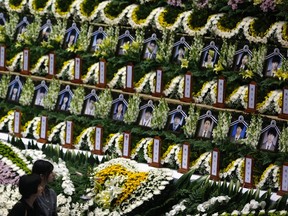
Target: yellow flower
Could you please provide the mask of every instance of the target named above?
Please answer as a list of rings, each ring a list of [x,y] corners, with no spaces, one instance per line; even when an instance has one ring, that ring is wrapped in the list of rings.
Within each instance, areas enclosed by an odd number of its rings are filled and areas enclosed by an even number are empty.
[[[189,61],[187,59],[183,58],[182,60],[181,58],[181,68],[188,68]]]

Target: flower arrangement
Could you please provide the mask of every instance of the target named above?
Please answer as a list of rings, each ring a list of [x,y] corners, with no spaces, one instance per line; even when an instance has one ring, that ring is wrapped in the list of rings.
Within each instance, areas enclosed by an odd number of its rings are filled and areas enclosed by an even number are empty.
[[[9,17],[9,21],[6,22],[5,25],[2,26],[1,24],[0,29],[0,42],[4,43],[5,41],[6,43],[6,37],[7,37],[12,41],[14,40],[15,30],[18,23],[19,18],[17,13],[15,12],[11,12]]]
[[[160,63],[167,63],[170,61],[173,47],[174,41],[174,34],[173,32],[165,29],[163,32],[162,39],[162,40],[157,43],[158,47],[157,53],[156,56],[156,61]]]
[[[129,97],[127,110],[124,115],[124,121],[126,124],[130,124],[135,122],[136,121],[140,111],[139,106],[141,102],[139,94],[133,94],[133,95]]]
[[[2,76],[0,83],[0,98],[5,99],[6,97],[9,84],[11,77],[11,75],[10,74],[6,74]]]
[[[20,52],[16,54],[13,58],[8,61],[7,62],[7,69],[10,71],[17,71],[17,69],[20,69],[21,70],[23,66],[22,63],[23,65],[23,52]]]
[[[66,122],[61,122],[59,123],[52,128],[48,137],[48,141],[51,142],[52,142],[53,139],[55,139],[56,135],[59,135],[60,140],[60,144],[62,145],[65,144],[65,136]]]
[[[23,137],[27,137],[31,132],[32,130],[32,134],[35,139],[39,139],[40,135],[39,137],[40,131],[40,124],[41,118],[39,117],[35,117],[30,121],[26,122],[23,128],[22,129],[23,132],[21,133]]]
[[[201,204],[200,203],[197,207],[197,210],[203,214],[204,213],[210,208],[214,205],[220,205],[224,203],[228,203],[231,198],[230,197],[226,195],[227,196],[223,196],[213,197],[210,199]]]
[[[164,129],[165,126],[168,118],[169,107],[167,101],[163,98],[161,98],[158,105],[155,107],[152,115],[153,115],[151,123],[151,127],[154,129],[158,129],[159,130]]]
[[[126,79],[126,66],[125,66],[121,68],[116,72],[118,73],[115,73],[113,79],[106,85],[110,88],[114,88],[116,86],[122,88],[120,87],[124,88],[125,87]]]
[[[203,172],[207,174],[208,173],[210,173],[210,166],[211,156],[211,152],[206,152],[202,154],[194,161],[193,162],[190,168],[190,170],[195,170],[195,171],[197,170],[201,172]]]
[[[68,60],[64,62],[60,71],[56,76],[58,78],[62,78],[64,80],[73,80],[74,78],[74,70],[75,60],[73,59],[69,59],[71,60]]]
[[[278,188],[279,186],[279,179],[280,171],[279,166],[272,164],[270,164],[263,173],[260,178],[260,180],[256,186],[257,188],[261,189],[265,184],[269,184],[269,187],[274,188]]]
[[[82,79],[83,83],[89,83],[94,84],[98,83],[99,67],[99,62],[96,63],[92,65],[88,68],[88,71],[86,75],[84,75]]]
[[[44,98],[43,103],[44,108],[50,110],[54,110],[57,100],[59,91],[61,86],[60,82],[54,79],[53,79],[49,86],[49,89],[47,94],[46,94]]]
[[[242,86],[240,86],[235,89],[229,96],[226,100],[226,102],[225,102],[228,106],[232,107],[240,105],[245,109],[247,108],[248,96],[248,86],[246,85]]]
[[[185,199],[183,200],[179,203],[175,204],[169,212],[166,212],[165,216],[173,216],[177,215],[182,212],[186,209],[186,206],[185,205],[187,201]]]
[[[63,18],[68,19],[70,15],[74,12],[74,8],[78,3],[78,1],[76,0],[70,0],[64,3],[62,0],[58,0],[54,1],[51,8],[52,12],[56,18]]]
[[[85,91],[83,87],[81,86],[77,88],[74,92],[74,96],[72,98],[70,105],[70,110],[71,114],[79,115],[81,114],[84,101],[85,95],[84,96],[85,92]]]
[[[76,43],[71,46],[67,48],[67,51],[74,52],[85,52],[87,50],[90,43],[90,41],[92,33],[92,27],[89,27],[88,29],[88,23],[83,23],[85,24],[81,25],[81,29],[78,40],[77,39]]]
[[[175,163],[179,168],[181,165],[181,158],[178,157],[179,153],[182,149],[180,144],[171,144],[173,145],[169,145],[169,146],[165,153],[162,155],[161,160],[161,164],[165,164],[163,163],[169,164],[171,164]]]
[[[150,157],[147,153],[148,146],[152,146],[153,144],[153,138],[147,137],[148,138],[143,138],[138,142],[137,143],[135,147],[135,148],[132,149],[130,158],[133,159],[135,159],[138,155],[141,149],[143,149],[144,154],[144,158],[147,162],[152,161],[152,157]]]
[[[176,96],[181,97],[181,95],[183,95],[184,78],[184,76],[182,75],[181,75],[174,77],[165,87],[165,91],[164,89],[163,94],[166,96],[173,95],[174,92],[176,92]]]
[[[243,171],[244,167],[244,163],[245,159],[243,158],[238,158],[230,163],[219,175],[221,179],[225,179],[229,178],[232,179],[233,177],[237,179],[240,183],[243,183],[244,172]]]
[[[48,59],[49,59],[48,55],[43,55],[45,56],[40,57],[37,61],[35,65],[33,67],[30,72],[32,73],[30,74],[45,75],[48,73]]]
[[[262,102],[257,104],[257,109],[260,113],[264,113],[268,111],[272,113],[276,113],[280,114],[282,110],[282,99],[283,91],[281,90],[273,90],[268,93],[266,97],[265,95],[265,100]]]
[[[154,81],[156,76],[156,72],[148,72],[150,73],[146,73],[145,76],[140,79],[135,85],[135,91],[139,93],[141,92],[150,93],[155,91],[155,85]]]
[[[204,83],[200,91],[195,95],[194,99],[196,103],[200,103],[211,104],[209,105],[216,103],[216,99],[217,85],[217,81],[215,80],[211,80],[213,81],[208,81]]]
[[[28,2],[29,10],[30,10],[32,14],[44,15],[44,14],[48,13],[48,8],[52,6],[53,0],[49,0],[43,4],[41,4],[43,2],[37,0],[29,0]],[[40,2],[41,2],[41,3],[38,3]]]
[[[212,134],[213,138],[213,142],[218,143],[216,142],[220,142],[226,139],[229,131],[229,129],[231,122],[232,117],[231,113],[225,112],[219,112],[219,114],[217,126],[213,129]]]
[[[7,10],[7,11],[11,12],[15,12],[20,13],[24,10],[26,3],[27,5],[27,0],[20,0],[18,1],[13,1],[15,2],[8,1],[4,1],[5,6]]]
[[[31,105],[33,99],[34,93],[34,84],[31,78],[27,78],[25,84],[23,86],[22,92],[19,99],[19,103],[23,106],[27,106]]]
[[[14,114],[15,111],[14,110],[10,110],[7,114],[0,119],[0,130],[2,130],[5,125],[8,125],[8,129],[10,133],[13,133],[13,128]]]
[[[195,135],[197,124],[198,118],[199,120],[200,113],[200,109],[198,109],[194,106],[191,103],[188,111],[188,115],[185,119],[185,125],[183,126],[183,130],[186,137],[193,137]]]
[[[224,39],[223,42],[221,50],[221,54],[218,61],[219,62],[215,65],[214,72],[215,70],[217,74],[218,71],[224,70],[224,68],[232,68],[233,64],[233,61],[237,46],[234,42],[234,44],[230,43],[228,45],[227,40]]]
[[[247,129],[246,134],[246,138],[239,141],[241,142],[251,146],[256,149],[258,144],[258,141],[260,137],[262,125],[263,120],[262,120],[261,116],[252,115],[251,121],[249,126]]]
[[[256,49],[256,48],[252,50],[253,55],[251,61],[248,62],[248,70],[252,71],[254,75],[255,74],[256,74],[261,77],[263,76],[262,72],[263,70],[263,63],[265,59],[265,57],[267,53],[267,47],[265,45],[261,45],[260,47],[259,45],[259,49]],[[245,78],[245,75],[242,77]],[[248,78],[253,78],[251,77],[250,77]]]
[[[104,153],[109,150],[113,153],[111,154],[115,154],[115,156],[122,156],[123,140],[123,134],[118,132],[119,133],[114,134],[110,134],[108,138],[107,137],[106,142],[103,146],[103,148],[102,150]]]
[[[91,127],[84,129],[76,139],[74,147],[78,149],[80,149],[81,146],[84,141],[85,139],[87,143],[87,145],[91,151],[94,150],[94,146],[93,142],[94,144],[95,127]]]
[[[113,97],[112,99],[111,90],[109,89],[105,89],[105,90],[101,92],[99,96],[99,99],[96,103],[95,108],[95,116],[102,119],[107,118],[109,114],[111,109],[112,103]]]
[[[156,195],[160,195],[173,178],[171,177],[171,173],[164,170],[157,169],[144,172],[137,168],[137,163],[128,159],[120,158],[116,159],[113,159],[94,168],[91,178],[94,196],[94,201],[98,208],[93,211],[102,214],[100,215],[117,214],[126,214],[131,212],[145,202],[151,200]]]
[[[288,150],[288,127],[286,127],[284,126],[282,130],[281,134],[279,138],[279,148],[280,152],[286,152],[287,154]]]
[[[76,12],[82,21],[93,21],[97,16],[100,10],[104,10],[103,9],[108,3],[108,1],[104,1],[99,3],[99,1],[93,1],[86,0],[79,2],[76,6]],[[92,11],[91,9],[92,7]]]

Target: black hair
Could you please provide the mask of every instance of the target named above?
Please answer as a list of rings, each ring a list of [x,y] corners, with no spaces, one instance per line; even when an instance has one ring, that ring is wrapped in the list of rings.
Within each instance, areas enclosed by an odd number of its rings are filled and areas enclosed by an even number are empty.
[[[151,113],[153,112],[153,108],[151,107],[147,107],[145,111],[146,114],[148,112]]]
[[[204,124],[207,120],[208,121],[210,122],[210,125],[212,123],[212,119],[208,117],[207,116],[204,120]]]
[[[18,184],[19,186],[19,191],[23,198],[26,199],[31,197],[31,195],[36,194],[38,190],[38,187],[41,183],[41,179],[39,175],[35,174],[28,174],[30,175],[25,175],[21,176]]]
[[[210,50],[213,51],[214,55],[213,53],[212,60],[212,62],[214,62],[216,55],[216,51],[214,49],[209,49],[208,51],[207,49],[206,55],[204,61],[205,62],[207,62],[209,54],[209,52]]]
[[[182,114],[178,112],[174,114],[174,119],[177,118],[181,119],[182,118]]]
[[[271,136],[272,134],[275,138],[277,133],[275,128],[270,128],[267,133],[267,136],[271,134]]]
[[[119,101],[116,106],[114,114],[115,112],[115,115],[118,111],[118,108],[121,104],[123,108],[122,109],[121,114],[125,113],[124,112],[124,105],[123,101]]]
[[[273,56],[272,61],[272,63],[275,62],[279,64],[280,62],[280,58],[277,54],[276,56]]]
[[[243,131],[244,126],[243,123],[238,123],[236,128],[240,127]]]
[[[36,160],[38,161],[34,162],[32,169],[32,173],[38,174],[39,175],[41,174],[45,176],[46,177],[48,177],[52,172],[54,168],[53,164],[48,161],[44,160]]]
[[[50,33],[51,32],[51,28],[50,27],[46,28],[46,31],[44,32]]]

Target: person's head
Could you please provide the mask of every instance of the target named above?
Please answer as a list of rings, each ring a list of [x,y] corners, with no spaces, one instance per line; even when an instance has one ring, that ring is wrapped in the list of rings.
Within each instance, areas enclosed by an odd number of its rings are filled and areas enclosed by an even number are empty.
[[[13,89],[13,94],[17,94],[18,90],[18,87],[15,86]]]
[[[47,29],[43,31],[43,37],[48,37],[49,36],[51,32],[51,28],[45,28]]]
[[[96,44],[101,44],[103,40],[102,38],[98,38],[96,41]]]
[[[174,123],[175,125],[179,125],[181,121],[182,116],[181,113],[176,113],[174,116]]]
[[[278,56],[274,56],[272,59],[272,70],[276,71],[277,70],[280,63],[280,57]]]
[[[211,126],[212,122],[211,118],[205,118],[204,121],[204,129],[205,131],[209,131]]]
[[[95,105],[95,100],[91,99],[90,98],[88,105],[89,109],[93,109]]]
[[[63,103],[67,103],[68,99],[68,96],[66,94],[63,98]]]
[[[147,120],[150,119],[152,115],[153,110],[152,107],[147,107],[145,111],[144,117],[146,121]]]
[[[210,49],[207,54],[206,58],[206,62],[212,62],[214,57],[215,51],[211,49]]]
[[[180,56],[184,55],[185,52],[183,47],[180,47],[178,51],[178,55],[182,55]]]
[[[243,65],[246,65],[248,63],[249,59],[249,58],[248,54],[243,54],[241,61],[242,66]]]
[[[121,102],[119,102],[117,108],[117,113],[122,113],[123,109],[123,103]]]
[[[37,174],[41,177],[42,184],[46,185],[48,183],[53,181],[55,176],[54,175],[53,171],[54,167],[53,164],[48,161],[44,160],[36,160],[38,161],[34,162],[32,169],[32,173]]]
[[[267,133],[267,142],[269,143],[273,143],[274,139],[275,138],[277,133],[276,132],[275,128],[270,128]]]
[[[240,135],[244,127],[244,126],[242,123],[238,123],[236,129],[236,134],[239,135]]]
[[[41,184],[41,179],[39,175],[35,174],[27,174],[29,175],[24,175],[20,177],[18,185],[19,185],[19,191],[23,198],[26,199],[30,198],[33,196],[36,198],[41,195],[42,191],[43,193],[43,188]]]
[[[151,53],[155,50],[156,46],[156,42],[155,41],[151,41],[148,45],[148,48]]]

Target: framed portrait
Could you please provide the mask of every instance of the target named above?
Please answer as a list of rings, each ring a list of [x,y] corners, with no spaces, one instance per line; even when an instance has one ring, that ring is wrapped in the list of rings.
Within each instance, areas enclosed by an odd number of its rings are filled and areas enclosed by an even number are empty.
[[[41,26],[40,31],[39,37],[40,41],[44,41],[47,42],[50,34],[51,34],[52,30],[52,24],[50,19],[49,18],[43,26]]]
[[[119,97],[114,100],[113,99],[112,106],[112,119],[118,121],[123,121],[125,112],[127,111],[128,106],[128,102],[127,102],[122,94],[120,94]]]
[[[274,77],[276,73],[281,67],[282,62],[284,58],[284,56],[283,56],[278,48],[275,48],[273,52],[269,54],[265,57],[265,64],[264,75],[268,77]]]
[[[238,142],[240,140],[245,138],[246,136],[246,131],[248,127],[248,125],[243,116],[241,114],[236,121],[231,122],[229,130],[229,138],[231,142]]]
[[[91,52],[95,52],[99,47],[99,46],[102,42],[107,36],[106,32],[104,31],[102,27],[99,27],[96,31],[92,33],[91,40]]]
[[[0,13],[0,25],[2,25],[2,26],[6,24],[6,20],[4,14],[2,13]]]
[[[144,40],[144,48],[143,59],[155,59],[156,57],[157,52],[158,48],[157,41],[158,41],[157,36],[154,32],[152,35],[152,36]]]
[[[266,126],[261,132],[260,140],[259,145],[259,149],[262,150],[268,151],[275,152],[278,150],[278,143],[281,131],[280,133],[280,131],[276,124],[276,122],[275,120],[271,120],[270,125]]]
[[[187,117],[186,113],[182,110],[182,106],[180,105],[175,109],[173,110],[168,113],[168,117],[167,126],[166,125],[167,130],[178,133],[181,132],[182,132],[182,128],[185,123],[185,118]]]
[[[96,93],[95,89],[92,89],[90,93],[85,96],[84,101],[83,112],[81,112],[85,115],[93,116],[95,115],[95,111],[96,103],[99,99]]]
[[[13,102],[18,103],[20,97],[20,93],[21,95],[23,85],[21,81],[19,76],[15,76],[9,84],[8,87],[7,96],[7,100]]]
[[[117,53],[119,55],[123,55],[125,54],[125,50],[123,49],[123,45],[127,44],[127,43],[131,44],[134,40],[134,38],[127,29],[124,34],[120,35],[118,38]]]
[[[208,110],[205,114],[201,115],[198,120],[197,133],[196,131],[197,137],[201,138],[210,139],[212,138],[213,129],[217,124],[217,120],[215,116],[214,116],[210,110]]]
[[[153,116],[154,106],[152,100],[149,100],[148,102],[140,107],[140,113],[138,119],[138,124],[141,126],[151,128],[151,124]]]
[[[16,39],[18,39],[19,35],[23,34],[27,29],[27,27],[30,23],[29,24],[28,20],[26,16],[24,17],[23,18],[17,25],[16,28]]]
[[[48,87],[45,82],[46,81],[42,81],[40,84],[35,87],[35,92],[34,105],[43,107],[44,106],[43,102],[45,97],[48,92]]]
[[[58,96],[57,109],[59,111],[69,111],[70,109],[70,104],[74,94],[73,93],[71,90],[69,85],[67,85],[63,90],[59,92]]]
[[[236,51],[234,57],[234,61],[233,65],[234,71],[244,71],[248,69],[248,64],[252,57],[252,51],[250,50],[248,45],[244,45],[244,47],[243,48]]]
[[[186,59],[189,51],[191,48],[191,47],[186,41],[184,37],[181,37],[180,40],[175,43],[174,43],[173,47],[172,56],[172,61],[176,63],[181,64],[182,60],[182,59]]]
[[[203,48],[201,55],[200,61],[201,65],[200,63],[201,68],[205,69],[209,69],[214,68],[214,67],[218,60],[220,54],[219,51],[218,47],[216,46],[214,41],[211,41],[210,44]]]
[[[65,41],[64,46],[65,48],[69,48],[71,46],[75,44],[78,39],[80,32],[79,28],[77,27],[76,23],[73,23],[70,28],[67,29],[65,33]]]

